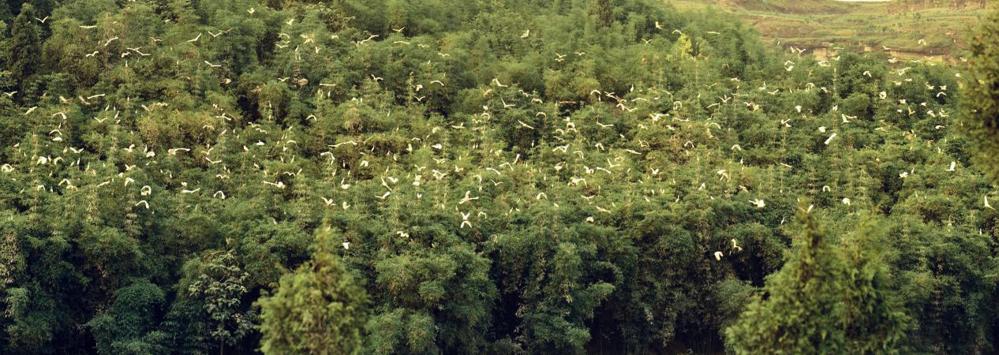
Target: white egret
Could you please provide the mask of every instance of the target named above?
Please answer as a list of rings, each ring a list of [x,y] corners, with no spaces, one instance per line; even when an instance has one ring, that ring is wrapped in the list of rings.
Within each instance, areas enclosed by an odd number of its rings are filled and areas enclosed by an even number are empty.
[[[837,137],[837,135],[836,133],[832,133],[829,137],[829,138],[826,139],[824,143],[825,145],[829,145],[833,140],[833,139]]]
[[[460,229],[465,227],[467,225],[471,229],[472,225],[468,219],[470,217],[471,213],[471,212],[466,213],[464,212],[460,212],[460,214],[462,218],[462,223],[461,221]]]

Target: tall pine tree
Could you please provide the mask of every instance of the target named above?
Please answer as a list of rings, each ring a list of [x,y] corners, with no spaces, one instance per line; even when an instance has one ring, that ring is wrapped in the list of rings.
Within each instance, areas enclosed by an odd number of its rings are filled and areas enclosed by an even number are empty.
[[[965,84],[962,119],[965,127],[977,144],[979,163],[978,167],[989,173],[994,180],[999,180],[999,153],[999,127],[999,10],[994,10],[988,17],[983,20],[978,28],[970,38],[969,78]]]
[[[34,22],[35,12],[33,6],[29,4],[23,4],[21,12],[15,19],[11,29],[11,36],[9,46],[9,50],[6,54],[6,61],[11,77],[17,84],[17,88],[23,88],[26,80],[36,73],[39,59],[41,45],[39,42],[38,30]]]
[[[364,308],[367,301],[365,290],[356,284],[350,273],[330,250],[330,238],[320,237],[317,242],[317,250],[311,261],[299,267],[296,271],[281,278],[280,285],[274,295],[260,300],[261,311],[262,351],[267,354],[307,353],[312,354],[350,354],[360,350],[362,329],[365,321]]]
[[[804,232],[795,242],[796,253],[792,254],[782,269],[767,279],[764,297],[757,297],[749,304],[739,320],[725,331],[726,341],[736,354],[792,354],[899,353],[898,345],[905,332],[904,316],[884,289],[882,263],[850,245],[871,245],[864,241],[868,233],[862,228],[858,238],[849,238],[844,252],[833,248],[825,229],[820,227],[809,213],[802,211],[799,217],[804,225]]]

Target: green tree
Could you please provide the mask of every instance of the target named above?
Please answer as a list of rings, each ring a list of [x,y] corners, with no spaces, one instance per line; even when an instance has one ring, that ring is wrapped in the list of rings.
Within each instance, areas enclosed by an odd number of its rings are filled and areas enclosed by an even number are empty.
[[[613,23],[614,19],[613,7],[610,2],[612,0],[590,0],[589,7],[589,13],[600,27],[608,27]]]
[[[978,166],[986,171],[994,180],[999,181],[999,153],[999,127],[999,10],[995,10],[983,20],[970,39],[969,76],[965,83],[966,87],[962,104],[963,109],[962,118],[965,128],[976,143]]]
[[[86,324],[94,335],[97,345],[98,354],[139,354],[166,353],[166,349],[159,344],[165,334],[155,330],[160,309],[165,300],[165,293],[157,286],[145,280],[140,280],[115,292],[114,301],[109,310],[99,315]]]
[[[883,266],[879,261],[864,254],[862,249],[848,246],[844,254],[835,249],[826,229],[819,226],[810,213],[800,210],[799,217],[804,226],[801,237],[795,240],[795,249],[781,270],[768,278],[765,288],[765,297],[755,297],[738,320],[725,331],[727,344],[736,354],[827,354],[850,353],[897,353],[905,331],[904,318],[883,288]]]
[[[38,31],[35,24],[35,12],[33,6],[29,4],[23,4],[20,14],[16,17],[11,28],[11,35],[8,52],[5,59],[12,78],[18,83],[18,87],[23,88],[25,81],[37,72],[41,47]]]
[[[282,277],[278,289],[274,295],[260,299],[261,314],[262,350],[265,354],[307,353],[312,354],[350,354],[359,351],[362,343],[361,332],[364,326],[368,297],[364,289],[357,284],[350,272],[330,250],[331,240],[321,237],[317,239],[317,249],[311,260],[298,268],[295,272]]]
[[[200,266],[200,273],[192,283],[188,286],[187,291],[190,296],[200,299],[212,325],[210,335],[218,341],[220,353],[224,350],[225,346],[235,344],[254,328],[253,314],[243,310],[242,297],[248,292],[244,284],[249,275],[243,271],[233,251],[216,251],[206,254]]]

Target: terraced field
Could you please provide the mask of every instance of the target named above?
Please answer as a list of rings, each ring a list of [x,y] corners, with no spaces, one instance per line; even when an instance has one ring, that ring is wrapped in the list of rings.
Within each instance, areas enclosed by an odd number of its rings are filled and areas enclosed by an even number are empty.
[[[904,8],[892,2],[856,2],[848,3],[832,0],[774,1],[752,0],[667,0],[677,8],[727,12],[735,14],[754,26],[766,39],[779,42],[784,46],[816,50],[820,53],[836,48],[848,48],[872,50],[888,50],[895,56],[902,58],[920,57],[941,60],[958,60],[964,47],[963,33],[986,12],[976,5],[958,9],[941,7],[912,9]]]

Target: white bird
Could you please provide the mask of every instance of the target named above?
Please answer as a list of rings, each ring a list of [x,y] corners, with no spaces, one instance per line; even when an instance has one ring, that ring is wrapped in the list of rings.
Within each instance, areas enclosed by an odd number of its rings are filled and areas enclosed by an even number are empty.
[[[349,250],[350,242],[346,241],[345,240],[342,244],[342,246],[345,250]]]
[[[176,155],[178,151],[179,152],[181,151],[185,152],[189,152],[191,150],[187,148],[170,148],[172,149],[168,149],[168,154],[172,155]]]
[[[471,192],[467,190],[463,198],[459,201],[459,205],[464,204],[471,201],[480,199],[478,198],[480,197],[472,197],[470,196]]]
[[[719,262],[724,255],[721,251],[717,251],[715,253],[714,251],[714,256],[718,262]]]
[[[133,206],[135,206],[144,205],[145,208],[148,209],[149,209],[149,205],[147,201],[146,200],[142,200],[140,201]]]
[[[214,68],[219,68],[223,66],[219,64],[214,64],[206,60],[203,62],[209,66],[209,67]]]
[[[141,52],[141,47],[136,47],[134,48],[127,48],[127,49],[136,53],[141,56],[149,56],[152,54]]]
[[[766,205],[764,200],[762,199],[755,199],[748,201],[752,204],[757,208],[760,209],[764,208]]]
[[[842,200],[842,203],[845,205],[851,205],[851,200],[848,198],[844,197]]]
[[[956,162],[954,161],[953,160],[950,164],[949,168],[946,170],[949,172],[954,172],[956,169]]]
[[[737,240],[733,238],[732,240],[731,238],[732,249],[736,250],[736,252],[741,252],[743,249],[737,244]]]
[[[196,37],[190,40],[185,41],[189,43],[197,42],[200,38],[202,35],[202,33],[199,33]]]
[[[520,38],[525,39],[529,37],[530,35],[530,31],[528,28],[520,37]]]
[[[464,212],[460,212],[462,219],[461,226],[460,224],[460,229],[465,227],[466,225],[470,228],[472,227],[471,223],[468,220],[471,214],[471,212],[466,213]]]
[[[379,196],[375,196],[382,200],[384,200],[392,193],[388,191],[386,191],[383,195]]]
[[[825,145],[829,145],[832,141],[837,135],[836,133],[832,133],[829,138],[826,139],[824,143]]]
[[[271,182],[267,181],[263,181],[264,184],[276,187],[280,189],[284,189],[286,187],[281,180],[276,183]]]
[[[321,197],[321,198],[327,206],[331,206],[334,204],[334,200],[331,198]]]
[[[45,18],[40,19],[36,17],[34,18],[39,22],[44,24],[49,18],[49,16],[43,17]]]

